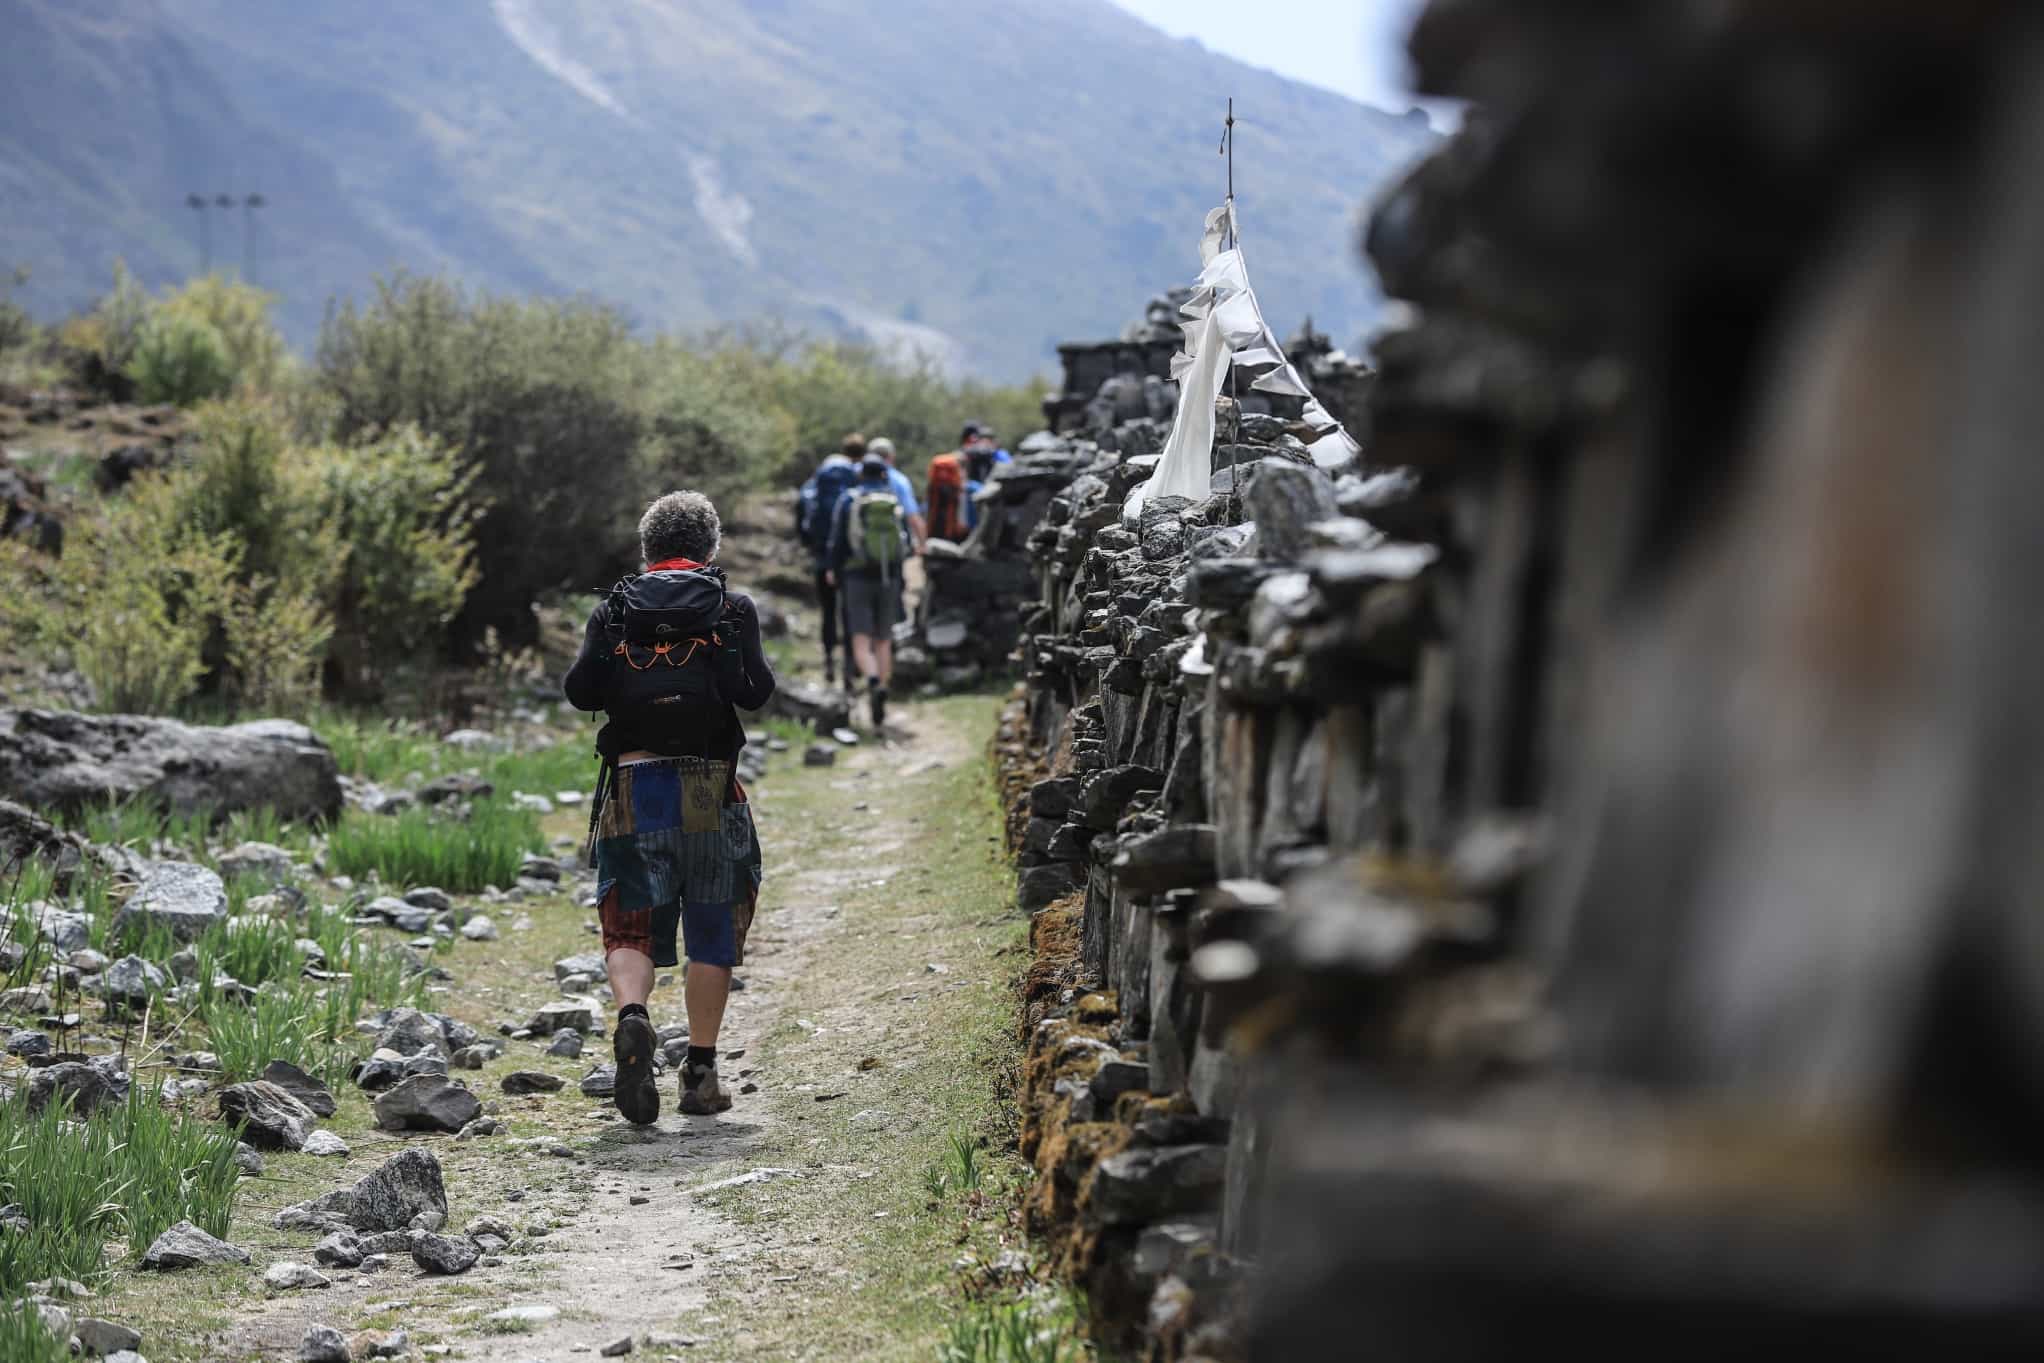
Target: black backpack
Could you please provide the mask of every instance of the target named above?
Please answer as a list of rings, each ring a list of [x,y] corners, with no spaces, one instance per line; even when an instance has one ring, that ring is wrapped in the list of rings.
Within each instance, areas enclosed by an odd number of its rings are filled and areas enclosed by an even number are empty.
[[[720,570],[709,568],[697,570],[665,570],[624,577],[610,589],[605,625],[613,644],[612,653],[618,665],[612,667],[607,710],[638,705],[714,701],[718,695],[711,661],[720,642],[716,633],[726,605],[724,579]]]

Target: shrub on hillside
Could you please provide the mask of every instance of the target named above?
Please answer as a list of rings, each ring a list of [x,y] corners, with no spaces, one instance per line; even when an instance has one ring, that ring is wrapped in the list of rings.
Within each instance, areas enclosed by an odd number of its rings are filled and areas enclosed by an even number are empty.
[[[146,292],[121,261],[115,262],[113,287],[87,311],[67,318],[55,330],[57,358],[86,389],[110,401],[130,401],[136,396],[136,384],[130,373],[143,325],[148,319],[152,305]]]
[[[194,317],[207,323],[221,339],[236,388],[246,392],[269,393],[277,387],[289,364],[288,350],[270,315],[277,297],[248,284],[215,274],[195,279],[166,294],[155,307],[158,312]]]
[[[139,329],[134,354],[125,371],[135,384],[138,395],[143,402],[188,406],[229,393],[236,381],[229,352],[218,330],[203,318],[186,312],[153,311]]]
[[[647,347],[633,340],[620,314],[585,300],[505,300],[470,296],[444,281],[403,276],[380,283],[376,297],[365,308],[345,307],[329,315],[316,353],[321,382],[333,394],[336,431],[344,436],[371,434],[408,422],[462,452],[475,476],[475,496],[482,509],[476,535],[481,585],[454,626],[462,642],[473,645],[491,630],[514,647],[537,637],[532,605],[547,592],[594,585],[624,566],[631,526],[648,484],[642,446],[651,425]]]
[[[378,694],[390,674],[408,667],[459,608],[474,580],[466,477],[446,450],[409,427],[351,445],[295,446],[269,406],[227,402],[200,410],[189,458],[168,471],[138,477],[124,496],[107,500],[73,524],[72,551],[50,564],[10,552],[0,570],[19,585],[0,609],[0,624],[68,657],[108,709],[160,713],[176,710],[204,688],[266,713],[304,713],[323,686],[358,698]]]

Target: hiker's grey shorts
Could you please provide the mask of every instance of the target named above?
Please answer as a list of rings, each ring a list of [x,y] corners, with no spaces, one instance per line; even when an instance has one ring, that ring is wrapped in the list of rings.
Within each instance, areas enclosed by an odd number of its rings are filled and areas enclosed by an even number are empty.
[[[847,628],[851,634],[887,638],[901,616],[901,583],[899,578],[883,579],[879,576],[851,572],[844,576],[841,593]]]

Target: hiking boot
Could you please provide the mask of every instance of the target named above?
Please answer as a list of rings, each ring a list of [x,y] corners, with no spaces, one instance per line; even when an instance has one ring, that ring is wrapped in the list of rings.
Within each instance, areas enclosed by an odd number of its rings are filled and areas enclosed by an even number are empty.
[[[647,1017],[635,1014],[618,1021],[614,1034],[614,1055],[616,1062],[614,1102],[619,1112],[629,1121],[638,1125],[650,1125],[657,1120],[659,1113],[659,1096],[654,1074],[654,1057],[657,1045],[656,1033]]]
[[[687,1115],[711,1115],[729,1110],[732,1106],[732,1099],[722,1086],[714,1064],[699,1066],[685,1063],[681,1070],[680,1112]]]
[[[884,729],[887,698],[887,688],[875,685],[870,692],[871,717],[874,729],[878,731]]]

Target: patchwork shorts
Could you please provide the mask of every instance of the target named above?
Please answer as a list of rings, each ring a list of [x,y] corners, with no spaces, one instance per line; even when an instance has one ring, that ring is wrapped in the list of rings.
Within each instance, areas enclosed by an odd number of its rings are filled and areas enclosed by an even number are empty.
[[[741,963],[761,879],[762,859],[750,806],[731,777],[731,763],[697,758],[667,758],[620,765],[598,811],[594,830],[599,918],[605,952],[627,948],[646,953],[658,967],[677,965],[677,928],[689,961],[728,968]]]

